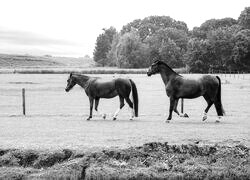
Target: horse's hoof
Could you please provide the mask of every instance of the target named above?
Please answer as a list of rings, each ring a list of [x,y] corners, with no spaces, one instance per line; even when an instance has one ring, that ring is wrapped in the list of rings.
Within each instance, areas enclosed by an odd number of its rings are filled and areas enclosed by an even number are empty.
[[[105,121],[106,118],[106,114],[102,114],[104,115],[102,116]]]
[[[134,119],[132,118],[128,119],[131,121]]]
[[[220,123],[220,121],[218,120],[216,120],[215,123]]]
[[[89,116],[86,120],[88,121],[91,120],[92,117]]]
[[[207,116],[203,116],[202,121],[205,121],[207,118]]]
[[[190,117],[185,113],[183,117],[188,118]]]
[[[170,120],[167,120],[164,122],[169,123],[170,123]]]
[[[117,120],[116,116],[115,118],[114,116],[113,121]]]

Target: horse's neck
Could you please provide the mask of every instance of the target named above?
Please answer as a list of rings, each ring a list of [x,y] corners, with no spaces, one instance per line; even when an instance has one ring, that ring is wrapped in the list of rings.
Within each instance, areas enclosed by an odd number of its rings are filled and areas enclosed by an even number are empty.
[[[166,68],[162,69],[161,68],[160,74],[163,81],[165,85],[169,82],[170,79],[174,78],[177,74],[171,70],[169,69],[164,69]]]
[[[79,77],[78,76],[76,83],[80,86],[85,89],[88,88],[90,79],[89,77],[83,77],[85,78]]]

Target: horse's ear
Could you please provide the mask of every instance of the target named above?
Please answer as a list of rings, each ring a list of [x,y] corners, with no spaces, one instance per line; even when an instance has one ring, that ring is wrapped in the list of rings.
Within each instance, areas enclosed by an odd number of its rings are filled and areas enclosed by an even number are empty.
[[[72,73],[70,73],[70,77],[72,77]]]
[[[159,63],[160,61],[160,60],[156,58],[154,59],[153,60],[153,64],[151,65],[155,65]]]

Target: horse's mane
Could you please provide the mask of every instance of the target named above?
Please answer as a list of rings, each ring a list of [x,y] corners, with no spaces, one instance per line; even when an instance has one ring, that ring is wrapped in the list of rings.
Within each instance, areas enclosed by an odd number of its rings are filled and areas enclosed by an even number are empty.
[[[154,62],[155,64],[162,65],[166,66],[169,70],[178,75],[181,76],[180,74],[175,71],[168,65],[163,61],[162,60],[158,60]]]
[[[94,78],[95,79],[99,77],[94,77],[85,75],[80,73],[70,73],[70,78],[72,76],[76,76],[86,79],[93,79]]]

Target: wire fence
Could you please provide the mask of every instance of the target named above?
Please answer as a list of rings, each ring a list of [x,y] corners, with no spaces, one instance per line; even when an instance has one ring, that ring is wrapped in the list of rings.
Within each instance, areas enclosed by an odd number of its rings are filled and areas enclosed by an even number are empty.
[[[59,75],[49,74],[45,75],[13,74],[4,75],[0,75],[0,117],[12,116],[25,114],[29,116],[47,116],[60,115],[87,116],[89,113],[89,101],[85,93],[80,87],[76,87],[67,94],[65,90],[67,75],[63,74]],[[149,78],[143,75],[133,75],[132,77],[136,83],[138,88],[140,103],[140,115],[148,116],[152,115],[156,116],[164,114],[168,114],[169,100],[164,90],[164,86],[161,79],[157,76]],[[215,71],[212,73],[217,74],[226,80],[224,82],[230,81],[230,84],[241,83],[240,87],[247,84],[246,80],[250,80],[250,74],[242,73],[231,73],[219,71]],[[102,99],[100,102],[99,108],[101,112],[109,112],[111,117],[114,112],[119,106],[119,99],[117,98],[108,100]],[[179,112],[183,108],[184,112],[194,111],[193,104],[194,100],[190,101],[185,99],[183,107],[181,107],[181,99],[179,105]],[[125,110],[122,111],[123,115],[129,116],[130,111],[125,106]],[[204,103],[198,100],[194,102],[200,106]],[[192,77],[197,76],[194,74],[188,74],[186,75]],[[245,89],[241,87],[240,91],[245,91]]]
[[[209,74],[217,74],[221,76],[222,77],[228,78],[232,78],[246,80],[250,80],[250,71],[233,71],[217,70],[212,70],[214,69],[210,70]]]

